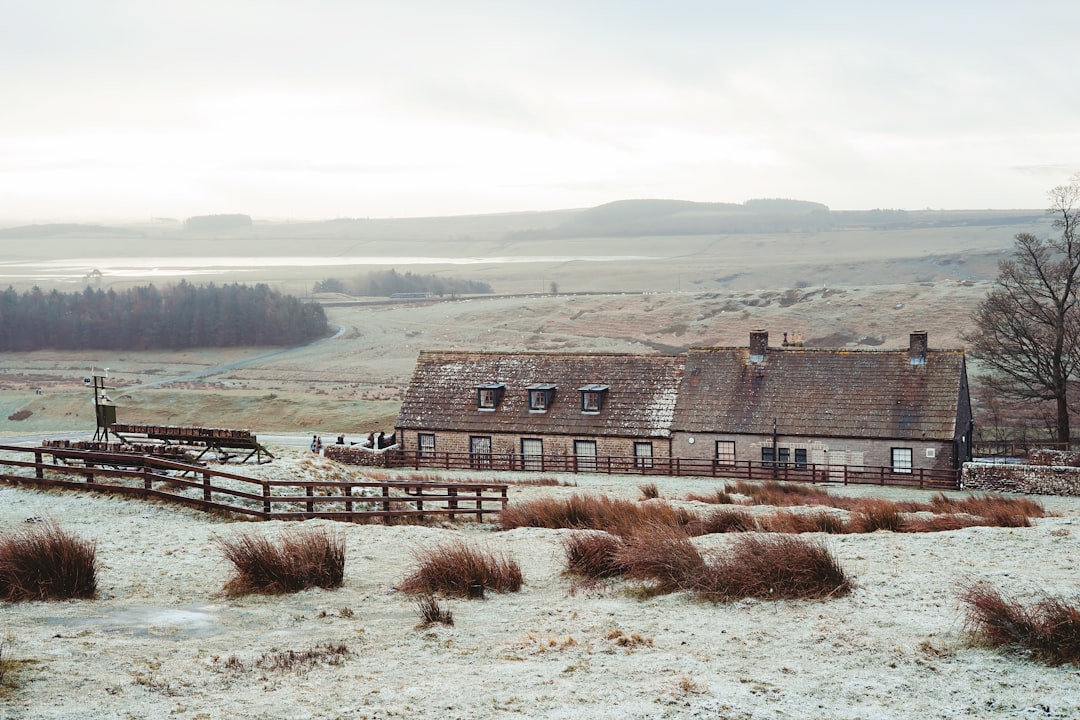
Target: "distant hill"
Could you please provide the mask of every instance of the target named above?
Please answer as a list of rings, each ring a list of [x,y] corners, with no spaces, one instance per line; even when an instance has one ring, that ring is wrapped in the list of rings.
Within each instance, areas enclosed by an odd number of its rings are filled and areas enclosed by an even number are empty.
[[[145,234],[138,230],[88,224],[62,223],[64,224],[43,224],[29,225],[0,229],[0,238],[40,238],[61,237],[77,235],[81,237],[90,236],[115,237],[141,237]]]

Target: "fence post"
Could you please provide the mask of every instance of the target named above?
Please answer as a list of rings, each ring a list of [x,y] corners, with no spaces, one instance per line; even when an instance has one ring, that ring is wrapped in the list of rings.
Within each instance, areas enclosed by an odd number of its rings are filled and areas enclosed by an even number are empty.
[[[455,511],[458,507],[458,502],[456,498],[458,491],[456,487],[452,487],[447,489],[448,496],[453,499],[448,499],[448,508]],[[452,521],[456,518],[456,514],[452,511],[449,515],[449,519]]]
[[[352,499],[345,501],[345,508],[347,513],[352,513],[353,509],[353,504]],[[348,484],[345,489],[345,497],[351,498],[352,494],[353,486]]]
[[[309,498],[314,498],[314,487],[310,484],[305,487],[305,495]],[[306,503],[306,512],[310,514],[314,512],[314,505],[313,500],[309,499]]]
[[[203,500],[209,503],[211,500],[211,488],[210,473],[204,471],[203,476]]]
[[[263,505],[263,511],[268,517],[271,512],[270,489],[269,482],[264,480],[262,483]]]
[[[477,522],[483,522],[483,504],[482,498],[483,488],[478,487],[475,491],[476,499],[476,510]]]
[[[385,513],[389,513],[390,511],[389,492],[389,485],[384,483],[382,486],[382,494],[385,499],[383,503],[383,509]]]
[[[42,465],[43,463],[43,454],[39,452],[34,453],[36,467],[35,470],[35,477],[38,479],[44,479],[44,474]]]
[[[152,481],[150,476],[149,467],[144,465],[139,469],[143,477],[143,485],[144,489],[148,490],[152,490]]]

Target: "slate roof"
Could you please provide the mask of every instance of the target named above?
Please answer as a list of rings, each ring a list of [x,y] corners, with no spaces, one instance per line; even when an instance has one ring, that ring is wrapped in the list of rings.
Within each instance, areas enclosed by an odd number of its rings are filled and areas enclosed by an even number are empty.
[[[559,434],[622,437],[669,437],[686,356],[616,354],[504,353],[429,351],[420,353],[413,376],[403,400],[396,427],[405,430],[458,431],[473,433]],[[553,384],[557,388],[547,412],[530,412],[527,387],[540,384]],[[498,407],[493,411],[477,410],[477,388],[488,383],[503,383],[506,387]],[[592,385],[604,385],[602,410],[597,414],[582,413],[580,389]]]
[[[856,350],[801,348],[769,348],[761,365],[751,364],[748,348],[692,348],[688,353],[673,426],[674,431],[772,434],[774,417],[779,435],[866,438],[952,439],[955,435],[958,405],[967,389],[963,350],[929,350],[923,365],[911,365],[908,350]]]

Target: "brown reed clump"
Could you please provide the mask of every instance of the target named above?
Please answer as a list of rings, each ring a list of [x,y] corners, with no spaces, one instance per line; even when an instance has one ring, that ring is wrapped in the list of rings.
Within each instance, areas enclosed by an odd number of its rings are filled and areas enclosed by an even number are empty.
[[[665,501],[657,500],[638,503],[609,497],[576,494],[568,498],[542,498],[528,502],[508,505],[500,514],[499,526],[505,530],[520,527],[540,527],[554,529],[587,529],[602,530],[621,535],[637,534],[639,528],[655,525],[668,525],[674,527],[684,527],[697,520],[696,514],[683,508],[678,508]]]
[[[453,612],[441,604],[435,595],[429,594],[423,595],[417,600],[417,610],[421,621],[419,625],[422,628],[437,624],[441,624],[447,626],[454,626]]]
[[[936,512],[957,513],[965,513],[981,517],[991,517],[995,515],[1011,516],[1022,515],[1027,518],[1038,518],[1046,516],[1045,509],[1041,504],[1028,498],[1018,497],[1008,497],[993,493],[982,495],[969,495],[959,498],[953,498],[939,492],[934,494],[931,498],[928,509]]]
[[[459,541],[446,545],[417,551],[415,555],[415,566],[412,571],[398,586],[399,591],[410,594],[441,594],[455,597],[482,598],[487,590],[499,593],[517,592],[523,584],[522,572],[517,562],[508,556],[475,548]]]
[[[900,507],[892,501],[875,498],[864,498],[854,504],[851,517],[847,526],[847,531],[854,533],[870,533],[881,530],[896,532],[900,530],[903,520]]]
[[[833,499],[824,489],[804,483],[794,482],[767,481],[759,483],[747,481],[738,481],[726,485],[725,490],[730,493],[736,493],[750,498],[750,504],[758,505],[785,506],[826,504]]]
[[[626,568],[625,575],[632,579],[652,583],[652,591],[664,593],[691,589],[696,586],[706,567],[705,559],[684,530],[667,526],[645,528],[638,534],[624,538],[622,544],[615,553],[615,561]]]
[[[840,534],[845,532],[845,524],[843,519],[837,515],[826,511],[819,511],[802,513],[789,511],[778,511],[769,515],[765,515],[758,518],[758,524],[761,531],[784,534],[797,534],[819,532],[834,534]]]
[[[700,535],[736,532],[750,532],[758,529],[758,523],[752,515],[744,509],[728,508],[721,508],[711,512],[700,520],[687,526],[688,533],[695,536]]]
[[[748,535],[739,537],[727,552],[709,564],[697,581],[695,588],[701,597],[715,601],[728,601],[745,598],[776,599],[822,599],[841,596],[850,592],[855,584],[847,576],[825,543],[787,535],[765,536]]]
[[[618,537],[602,531],[588,531],[571,534],[562,541],[567,561],[567,569],[569,573],[593,579],[601,579],[619,576],[627,573],[627,567],[616,559],[617,554],[624,542]]]
[[[314,587],[329,588],[340,587],[343,583],[345,559],[345,542],[342,536],[324,529],[301,528],[274,541],[258,534],[248,533],[217,541],[223,555],[233,565],[234,574],[225,585],[225,592],[231,596],[254,593],[271,594],[291,593]]]
[[[973,581],[961,586],[959,600],[966,606],[965,627],[989,646],[1017,650],[1028,655],[1033,659],[1054,666],[1064,664],[1080,664],[1080,608],[1059,598],[1046,597],[1031,606],[1025,606],[1014,599],[1005,596],[986,581]]]
[[[934,514],[927,516],[920,516],[905,518],[901,524],[900,531],[907,533],[938,532],[957,530],[969,527],[982,526],[987,524],[983,519],[964,514]]]
[[[660,493],[656,483],[648,483],[640,486],[639,488],[643,500],[652,500],[660,498]]]
[[[0,537],[0,599],[12,602],[35,600],[88,599],[96,596],[96,544],[77,537],[65,531],[53,522],[47,521],[28,529]]]
[[[716,490],[713,494],[705,495],[701,495],[694,493],[687,495],[686,500],[691,501],[695,501],[710,504],[717,504],[730,505],[736,503],[735,498],[726,490]]]

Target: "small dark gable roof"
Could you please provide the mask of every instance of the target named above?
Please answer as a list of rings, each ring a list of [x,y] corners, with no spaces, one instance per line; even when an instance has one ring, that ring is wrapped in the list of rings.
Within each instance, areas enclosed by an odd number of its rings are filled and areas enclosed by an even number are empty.
[[[669,437],[685,356],[662,356],[622,354],[500,353],[430,351],[421,353],[402,404],[396,427],[404,430],[459,431],[477,434],[500,433],[531,433],[635,437]],[[477,410],[477,387],[489,382],[504,383],[507,387],[495,412]],[[600,414],[581,413],[581,387],[600,384],[608,386]],[[547,412],[530,412],[526,388],[548,383],[556,388]]]
[[[963,350],[929,350],[925,365],[911,365],[908,349],[893,351],[870,350],[866,351],[802,348],[768,349],[761,364],[751,364],[747,348],[692,348],[688,355],[673,427],[674,431],[762,434],[772,434],[774,417],[779,435],[865,438],[952,439],[956,430],[957,411],[964,385],[965,368]]]

